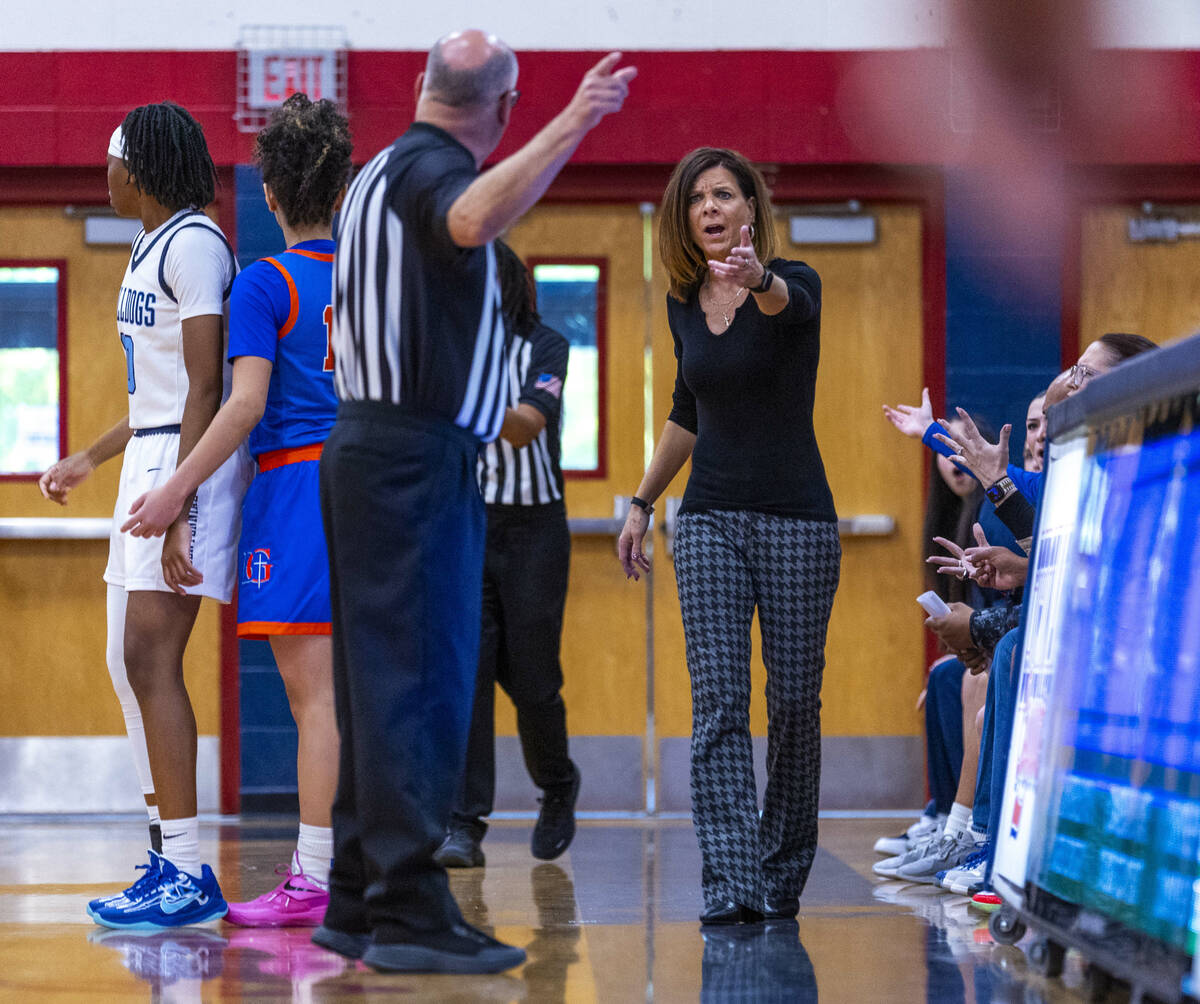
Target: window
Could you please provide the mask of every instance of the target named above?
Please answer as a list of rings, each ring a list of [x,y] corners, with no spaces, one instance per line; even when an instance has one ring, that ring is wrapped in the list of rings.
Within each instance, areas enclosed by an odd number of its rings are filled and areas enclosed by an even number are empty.
[[[563,388],[562,451],[561,464],[566,477],[605,477],[604,377],[605,319],[604,311],[606,261],[590,259],[560,259],[549,261],[530,260],[537,289],[538,309],[544,323],[569,339],[570,351],[567,379]]]
[[[35,477],[57,460],[64,451],[65,441],[62,402],[65,268],[64,262],[8,262],[0,262],[0,477]]]

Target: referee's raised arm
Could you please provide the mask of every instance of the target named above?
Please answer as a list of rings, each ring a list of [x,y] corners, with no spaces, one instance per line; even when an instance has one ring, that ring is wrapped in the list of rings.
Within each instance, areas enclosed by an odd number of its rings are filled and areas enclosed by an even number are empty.
[[[615,52],[604,57],[586,73],[568,105],[522,148],[477,178],[451,205],[446,220],[449,236],[459,247],[477,247],[490,243],[537,202],[588,132],[606,115],[620,110],[627,96],[629,84],[638,71],[632,66],[616,69],[622,54]],[[494,36],[472,31],[448,36],[432,49],[426,69],[417,79],[417,119],[443,128],[470,149],[479,167],[500,142],[518,97],[516,60],[506,45]],[[458,103],[454,90],[456,80],[490,62],[499,62],[498,55],[511,70],[506,81],[497,81],[495,98],[484,105]]]

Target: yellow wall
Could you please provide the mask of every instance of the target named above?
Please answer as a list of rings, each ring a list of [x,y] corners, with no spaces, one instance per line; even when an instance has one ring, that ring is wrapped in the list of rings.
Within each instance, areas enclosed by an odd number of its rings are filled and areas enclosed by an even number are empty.
[[[881,403],[919,399],[922,368],[920,212],[907,206],[876,206],[881,238],[874,247],[811,251],[791,248],[781,222],[782,255],[807,259],[822,276],[825,296],[816,424],[839,514],[886,513],[897,519],[898,531],[893,537],[846,539],[842,582],[831,626],[824,700],[826,733],[845,735],[918,734],[921,720],[912,708],[922,674],[921,615],[911,600],[921,591],[919,538],[923,457],[919,447],[900,438],[881,418]],[[655,257],[649,290],[643,278],[643,223],[636,206],[537,207],[514,231],[509,242],[525,257],[602,257],[608,259],[608,478],[568,482],[567,505],[571,516],[612,516],[614,494],[632,494],[643,473],[643,358],[648,312],[653,354],[653,427],[656,438],[669,411],[676,364],[666,323],[664,274]],[[614,538],[575,538],[563,644],[564,690],[573,735],[642,734],[645,726],[646,662],[645,583],[627,583],[614,557]],[[690,734],[690,698],[673,567],[660,532],[654,542],[653,606],[655,725],[661,737]],[[765,732],[764,669],[755,658],[754,731]],[[516,728],[509,703],[497,702],[499,732],[512,735]],[[683,495],[686,468],[665,495]]]
[[[105,667],[105,585],[102,580],[108,545],[102,541],[0,541],[0,609],[5,613],[0,628],[0,678],[6,698],[0,705],[0,736],[123,734],[124,727]],[[128,257],[128,248],[90,248],[83,243],[83,221],[66,218],[61,207],[0,208],[0,244],[7,259],[65,259],[67,275],[68,450],[85,449],[97,435],[118,421],[127,408],[125,361],[115,330],[115,300]],[[65,509],[42,499],[34,480],[0,482],[0,515],[7,517],[111,517],[117,489],[120,459],[113,459],[73,492]],[[219,633],[216,604],[204,603],[184,662],[201,735],[218,732]]]
[[[913,206],[875,206],[881,237],[872,247],[811,250],[790,249],[781,224],[782,255],[807,259],[823,277],[824,303],[816,426],[839,514],[886,513],[897,519],[898,533],[888,538],[845,539],[842,582],[831,626],[824,698],[827,735],[915,735],[920,723],[911,706],[920,683],[922,648],[920,616],[911,600],[920,590],[921,451],[892,431],[880,415],[880,403],[916,400],[921,385],[920,214]],[[0,734],[116,734],[122,727],[104,667],[104,542],[4,541],[0,543],[0,593],[7,613],[2,637],[11,698],[0,712]],[[612,517],[614,495],[634,492],[644,468],[644,405],[647,337],[653,345],[653,426],[656,436],[669,410],[675,363],[665,317],[665,280],[655,259],[649,289],[643,278],[643,219],[636,205],[540,206],[512,231],[511,244],[526,257],[606,259],[606,355],[607,475],[568,481],[567,502],[570,516]],[[575,537],[563,643],[564,689],[573,735],[641,735],[646,731],[646,582],[627,582],[615,559],[612,536]],[[0,242],[28,256],[68,260],[69,449],[80,449],[121,416],[126,406],[123,359],[112,326],[112,304],[127,258],[125,250],[86,248],[81,225],[53,207],[0,212]],[[653,584],[655,715],[660,736],[686,736],[690,730],[690,697],[672,565],[662,533],[656,533]],[[74,492],[66,510],[42,501],[33,482],[0,484],[0,513],[9,516],[110,516],[119,467],[114,460]],[[206,604],[187,656],[188,676],[202,734],[218,729],[218,630],[215,604]],[[755,659],[754,731],[764,731],[761,662]],[[514,734],[512,709],[504,699],[498,702],[499,731]],[[682,495],[686,470],[666,494]]]

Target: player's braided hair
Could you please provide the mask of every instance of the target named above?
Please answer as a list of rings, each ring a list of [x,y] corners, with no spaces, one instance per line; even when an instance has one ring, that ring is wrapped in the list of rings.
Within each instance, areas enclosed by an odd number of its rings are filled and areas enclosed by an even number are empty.
[[[347,120],[330,100],[311,101],[305,93],[295,93],[271,114],[268,123],[256,138],[254,155],[264,182],[270,186],[288,222],[293,226],[329,224],[336,201],[350,174],[352,144]]]
[[[122,123],[124,138],[124,158],[127,169],[139,190],[151,196],[173,212],[186,208],[202,209],[215,198],[215,171],[201,125],[182,107],[169,101],[140,106],[129,112]]]
[[[536,288],[532,275],[520,258],[507,244],[497,239],[494,245],[496,254],[500,285],[502,310],[512,330],[520,334],[527,334],[540,319],[536,301]]]

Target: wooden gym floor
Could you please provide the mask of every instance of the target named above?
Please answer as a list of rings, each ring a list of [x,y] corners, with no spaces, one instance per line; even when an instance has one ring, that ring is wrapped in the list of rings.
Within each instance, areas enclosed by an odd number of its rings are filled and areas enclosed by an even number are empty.
[[[569,852],[552,864],[529,856],[530,821],[496,821],[485,840],[486,868],[452,873],[453,888],[469,921],[528,951],[527,964],[507,974],[484,977],[382,975],[311,945],[308,930],[247,930],[226,924],[148,933],[105,930],[85,915],[86,900],[132,882],[134,862],[144,859],[144,823],[131,819],[57,819],[0,818],[0,1001],[291,1001],[392,1000],[442,1002],[643,1002],[647,1001],[912,1002],[1062,1001],[1078,999],[1080,964],[1070,957],[1062,980],[1046,981],[1027,970],[1023,948],[992,944],[984,916],[968,908],[966,900],[926,887],[881,881],[871,873],[875,837],[900,831],[911,819],[822,819],[822,844],[796,923],[700,931],[699,852],[689,820],[584,820]],[[227,900],[255,896],[276,884],[274,866],[290,858],[295,825],[285,818],[217,819],[204,827],[202,849],[216,863]]]

